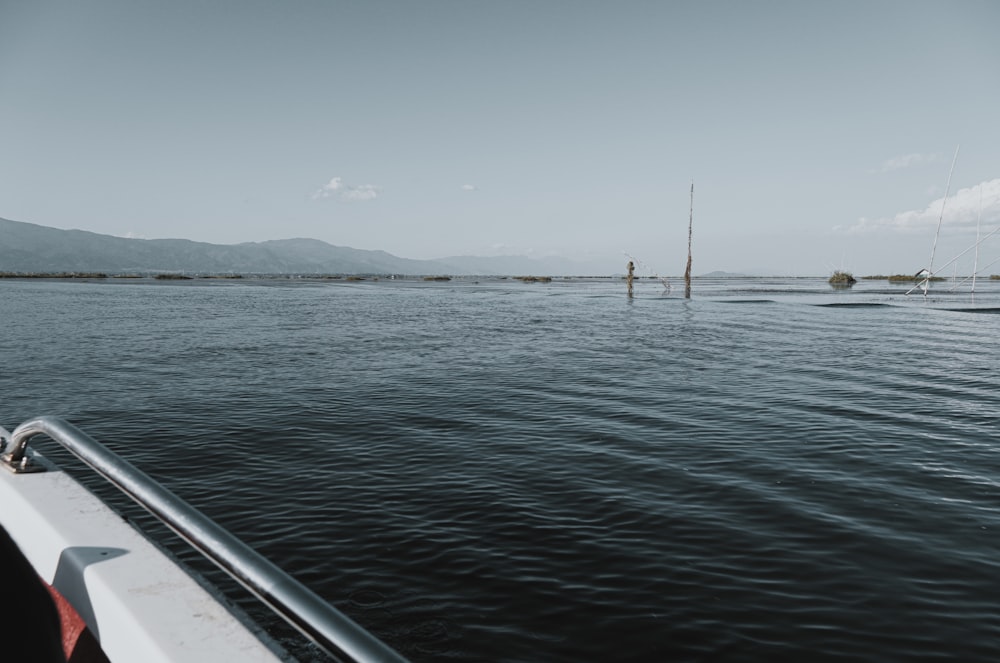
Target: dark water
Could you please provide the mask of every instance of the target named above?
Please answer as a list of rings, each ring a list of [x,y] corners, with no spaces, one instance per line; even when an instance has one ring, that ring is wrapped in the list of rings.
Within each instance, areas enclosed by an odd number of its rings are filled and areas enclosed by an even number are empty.
[[[937,284],[929,299],[901,296],[905,288],[869,281],[842,293],[817,280],[696,281],[693,301],[663,295],[657,283],[640,283],[632,301],[619,281],[361,282],[132,283],[0,282],[0,422],[8,428],[41,413],[63,416],[124,455],[415,661],[608,661],[1000,659],[1000,303],[998,283],[980,282],[975,299]],[[290,649],[308,660],[311,650],[289,640]]]

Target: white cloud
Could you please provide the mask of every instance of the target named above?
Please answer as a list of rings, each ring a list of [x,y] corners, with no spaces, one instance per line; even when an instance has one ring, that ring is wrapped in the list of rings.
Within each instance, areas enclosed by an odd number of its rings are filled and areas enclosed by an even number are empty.
[[[334,177],[325,185],[318,190],[312,195],[313,199],[328,198],[342,188],[341,177]]]
[[[977,186],[961,189],[946,199],[939,198],[930,202],[926,208],[901,212],[893,216],[874,219],[862,218],[855,224],[846,230],[852,233],[860,233],[882,230],[906,232],[936,228],[939,218],[942,218],[942,227],[969,230],[975,230],[980,213],[980,201],[983,228],[1000,223],[1000,178],[983,182]],[[944,216],[940,215],[944,203]]]
[[[465,184],[461,187],[463,191],[474,191],[478,189],[479,188],[474,185],[470,184]]]
[[[379,188],[374,185],[366,184],[364,185],[352,185],[346,188],[341,194],[341,199],[349,201],[365,201],[374,199],[378,196]]]
[[[334,197],[340,200],[351,202],[366,201],[375,199],[381,190],[379,186],[368,184],[358,185],[344,184],[341,177],[334,177],[325,185],[320,188],[313,194],[312,198],[316,200]]]
[[[879,169],[871,172],[877,172],[884,173],[926,164],[931,163],[937,160],[937,156],[933,154],[926,154],[912,153],[910,154],[896,156],[886,160]]]

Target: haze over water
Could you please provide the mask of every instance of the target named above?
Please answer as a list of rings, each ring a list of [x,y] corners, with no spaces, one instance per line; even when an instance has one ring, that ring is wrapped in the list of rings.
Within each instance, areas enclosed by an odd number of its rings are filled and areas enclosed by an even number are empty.
[[[1000,284],[981,280],[974,299],[936,283],[929,299],[901,295],[907,287],[864,281],[850,291],[834,291],[822,280],[696,280],[693,300],[685,301],[653,281],[640,281],[631,300],[618,280],[558,280],[546,284],[496,279],[442,283],[404,282],[0,282],[6,325],[0,340],[0,423],[9,428],[43,413],[64,416],[178,493],[415,661],[895,660],[921,658],[991,661],[1000,657],[1000,347]],[[309,661],[310,648],[279,635],[294,653]],[[53,444],[38,441],[42,452],[70,466]]]

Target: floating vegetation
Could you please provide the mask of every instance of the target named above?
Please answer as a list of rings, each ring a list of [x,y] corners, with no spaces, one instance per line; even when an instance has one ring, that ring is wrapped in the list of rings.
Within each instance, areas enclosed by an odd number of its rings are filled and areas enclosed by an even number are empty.
[[[865,280],[886,280],[890,282],[914,282],[923,281],[925,277],[920,275],[893,274],[895,275],[872,275],[859,277]],[[931,281],[942,281],[946,279],[943,277],[936,276],[929,279]]]
[[[924,280],[928,280],[932,282],[945,281],[944,277],[937,276],[927,277],[920,275],[906,275],[899,274],[886,277],[889,282],[920,282]]]
[[[422,279],[425,281],[450,281],[452,277],[446,276],[426,276]]]
[[[854,285],[857,281],[851,273],[839,270],[836,270],[828,280],[829,284],[835,287],[849,287]]]
[[[79,273],[73,272],[60,272],[56,273],[52,272],[32,273],[4,272],[0,272],[0,278],[17,278],[21,279],[28,278],[51,279],[81,279],[85,278],[104,279],[108,278],[108,274],[96,272],[83,272]]]
[[[521,281],[526,283],[533,282],[538,282],[547,283],[552,281],[552,277],[544,276],[539,277],[535,276],[517,276],[512,278],[514,278]]]

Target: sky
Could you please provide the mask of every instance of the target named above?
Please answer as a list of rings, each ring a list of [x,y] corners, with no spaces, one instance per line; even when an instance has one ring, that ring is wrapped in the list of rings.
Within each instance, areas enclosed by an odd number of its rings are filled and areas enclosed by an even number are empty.
[[[224,244],[303,237],[420,260],[461,255],[559,256],[581,261],[597,273],[621,272],[630,256],[645,274],[680,275],[686,260],[692,184],[694,274],[716,271],[784,275],[913,273],[928,266],[940,220],[934,268],[971,274],[973,251],[951,266],[948,261],[1000,224],[1000,3],[993,0],[684,1],[486,0],[320,1],[0,0],[0,218],[136,238],[180,238]],[[979,268],[1000,274],[999,233],[981,242]]]

